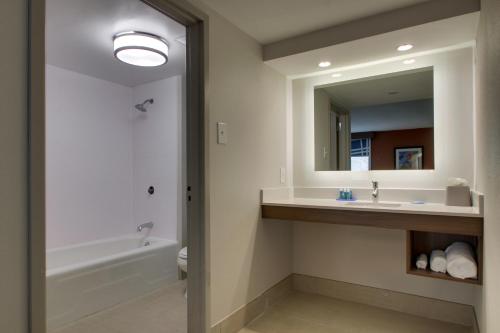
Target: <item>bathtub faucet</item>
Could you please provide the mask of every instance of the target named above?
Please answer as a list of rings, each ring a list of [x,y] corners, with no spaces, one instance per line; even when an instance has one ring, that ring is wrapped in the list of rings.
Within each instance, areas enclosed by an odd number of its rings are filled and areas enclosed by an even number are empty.
[[[142,224],[137,227],[137,232],[141,232],[144,228],[151,229],[153,228],[154,224],[153,222],[149,222]]]

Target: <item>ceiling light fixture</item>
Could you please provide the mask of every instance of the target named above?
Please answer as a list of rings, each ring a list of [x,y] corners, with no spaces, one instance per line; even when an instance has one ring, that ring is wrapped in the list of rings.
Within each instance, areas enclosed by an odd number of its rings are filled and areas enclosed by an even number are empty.
[[[413,45],[411,44],[402,44],[397,47],[397,50],[401,52],[407,51],[413,48]]]
[[[117,59],[128,64],[144,67],[153,67],[165,64],[168,60],[168,54],[169,48],[167,42],[162,38],[153,34],[142,32],[130,31],[117,34],[113,37],[114,47],[114,54]]]
[[[335,73],[331,75],[331,77],[336,78],[340,77],[343,75],[340,73]]]
[[[404,60],[403,63],[409,65],[407,64],[411,64],[415,63],[416,60],[414,59],[406,59],[408,60]]]
[[[317,65],[321,68],[325,68],[330,66],[332,64],[328,61],[322,61]]]

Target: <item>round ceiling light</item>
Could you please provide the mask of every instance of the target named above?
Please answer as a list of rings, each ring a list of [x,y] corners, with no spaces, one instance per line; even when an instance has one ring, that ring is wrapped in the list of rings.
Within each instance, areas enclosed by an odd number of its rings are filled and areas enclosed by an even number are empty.
[[[403,63],[408,65],[411,64],[415,63],[417,61],[414,59],[406,59],[408,60],[404,60]]]
[[[323,68],[329,67],[331,64],[331,62],[327,61],[321,61],[320,63],[319,61],[318,67]]]
[[[334,73],[330,76],[334,78],[338,78],[342,76],[342,74],[340,73]]]
[[[114,44],[114,54],[116,58],[125,63],[137,66],[146,67],[153,67],[165,64],[168,60],[168,52],[169,48],[167,42],[161,37],[149,33],[141,32],[132,31],[120,33],[115,35],[113,40]]]
[[[407,51],[413,48],[413,45],[411,44],[402,44],[397,47],[397,50],[401,52]]]

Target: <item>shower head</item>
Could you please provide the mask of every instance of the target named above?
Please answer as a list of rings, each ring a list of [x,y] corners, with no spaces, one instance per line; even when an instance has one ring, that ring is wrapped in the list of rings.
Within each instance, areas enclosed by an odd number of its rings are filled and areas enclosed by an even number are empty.
[[[147,112],[147,108],[145,107],[149,104],[153,104],[154,103],[154,99],[151,98],[144,101],[143,103],[135,105],[135,108],[140,111],[143,112]]]

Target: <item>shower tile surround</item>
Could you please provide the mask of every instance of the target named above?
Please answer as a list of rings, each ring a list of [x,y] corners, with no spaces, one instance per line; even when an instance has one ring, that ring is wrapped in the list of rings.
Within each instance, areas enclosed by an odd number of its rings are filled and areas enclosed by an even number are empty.
[[[177,199],[181,190],[181,157],[180,137],[182,98],[182,78],[178,76],[130,88],[53,66],[47,65],[47,197],[47,248],[50,249],[128,234],[136,233],[136,226],[151,220],[156,224],[149,235],[174,240],[181,239],[181,208]],[[138,112],[133,106],[149,98],[154,98],[154,104],[148,106],[148,113]],[[151,195],[146,191],[151,184],[155,187],[155,194]],[[63,86],[65,91],[64,96],[58,93]]]

